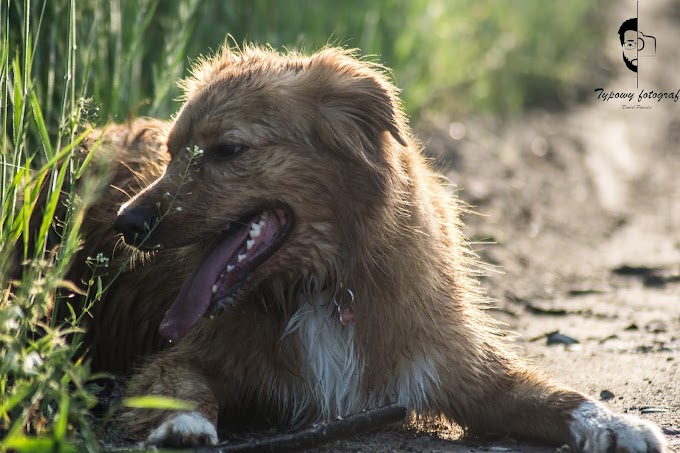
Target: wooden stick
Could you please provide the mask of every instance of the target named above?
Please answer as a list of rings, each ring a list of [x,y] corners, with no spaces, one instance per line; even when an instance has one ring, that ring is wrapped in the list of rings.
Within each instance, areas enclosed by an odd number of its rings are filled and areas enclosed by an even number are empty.
[[[371,410],[342,419],[321,423],[300,431],[278,435],[262,439],[252,440],[236,444],[222,443],[206,451],[225,453],[268,452],[278,452],[284,450],[294,450],[298,451],[305,448],[312,448],[333,440],[365,433],[377,430],[387,425],[405,420],[407,410],[403,407],[393,405]]]

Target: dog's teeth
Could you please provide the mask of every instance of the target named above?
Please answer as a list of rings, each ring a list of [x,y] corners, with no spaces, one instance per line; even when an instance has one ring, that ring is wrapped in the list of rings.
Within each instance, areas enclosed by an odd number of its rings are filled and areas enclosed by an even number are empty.
[[[245,253],[244,255],[238,255],[237,260],[237,262],[240,262],[246,258],[246,257]]]
[[[251,227],[250,234],[249,232],[250,237],[254,238],[259,236],[260,234],[261,226],[258,224],[253,224]]]
[[[226,271],[229,272],[230,272],[236,267],[233,265],[227,265]]]
[[[246,245],[247,245],[247,249],[250,250],[254,244],[255,242],[255,240],[251,239],[249,240],[247,240]]]
[[[218,284],[214,284],[212,288],[212,294],[216,294],[218,289],[219,289],[219,288]]]
[[[258,223],[259,226],[261,227],[265,226],[266,222],[265,218],[262,218]]]

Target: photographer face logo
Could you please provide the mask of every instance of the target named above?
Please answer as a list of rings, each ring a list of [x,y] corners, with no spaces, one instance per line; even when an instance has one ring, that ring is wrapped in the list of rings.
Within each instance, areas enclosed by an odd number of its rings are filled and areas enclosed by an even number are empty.
[[[635,73],[637,90],[607,90],[602,87],[595,88],[596,98],[604,102],[612,101],[619,104],[623,109],[648,110],[652,109],[654,104],[662,102],[667,103],[672,102],[680,107],[680,88],[669,89],[671,86],[666,86],[662,89],[647,87],[639,88],[640,74],[644,74],[648,68],[651,76],[658,72],[654,65],[646,66],[650,60],[642,57],[656,57],[656,40],[654,36],[643,33],[639,28],[639,3],[636,17],[625,20],[619,28],[618,34],[624,63],[629,70]],[[607,42],[614,46],[613,36],[609,36]],[[642,62],[643,71],[639,73],[640,62]],[[668,58],[662,49],[661,57]],[[649,27],[645,25],[642,29],[649,31]],[[654,77],[648,77],[649,81]],[[624,78],[629,79],[630,75]]]
[[[638,30],[638,22],[637,18],[632,18],[623,22],[618,32],[622,49],[624,62],[629,69],[634,72],[638,73],[638,61],[639,57],[654,56],[656,53],[656,38],[650,35],[646,35]]]

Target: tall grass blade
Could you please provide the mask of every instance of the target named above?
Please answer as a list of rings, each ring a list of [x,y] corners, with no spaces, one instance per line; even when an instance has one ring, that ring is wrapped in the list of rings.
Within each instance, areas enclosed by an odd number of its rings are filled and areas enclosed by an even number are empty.
[[[14,114],[13,119],[13,142],[16,144],[20,144],[22,140],[23,130],[24,108],[23,98],[21,89],[22,71],[21,71],[19,59],[15,57],[13,64],[13,110]],[[19,161],[16,157],[14,161]]]
[[[57,181],[51,189],[51,192],[45,205],[42,215],[42,220],[37,238],[34,238],[37,250],[44,250],[46,243],[48,229],[53,225],[53,218],[59,203],[65,178],[69,171],[69,161],[65,160],[58,171]]]
[[[54,153],[51,145],[49,136],[40,105],[36,94],[34,90],[31,90],[31,104],[33,117],[41,138],[45,155],[48,160],[54,158]]]

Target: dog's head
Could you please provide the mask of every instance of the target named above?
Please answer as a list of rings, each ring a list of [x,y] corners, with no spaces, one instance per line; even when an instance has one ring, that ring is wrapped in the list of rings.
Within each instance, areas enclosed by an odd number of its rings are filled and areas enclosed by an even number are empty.
[[[329,48],[309,57],[294,54],[282,55],[270,50],[250,47],[240,50],[224,49],[221,54],[198,64],[193,77],[184,82],[186,100],[169,133],[167,147],[172,158],[164,175],[122,207],[114,225],[123,233],[126,242],[143,249],[162,249],[191,245],[204,250],[161,326],[162,335],[175,340],[188,331],[202,316],[233,305],[267,280],[295,282],[314,275],[320,280],[355,260],[353,244],[365,238],[365,223],[379,219],[383,210],[390,208],[394,172],[401,172],[399,150],[410,140],[395,89],[378,66],[356,59],[350,51]]]

